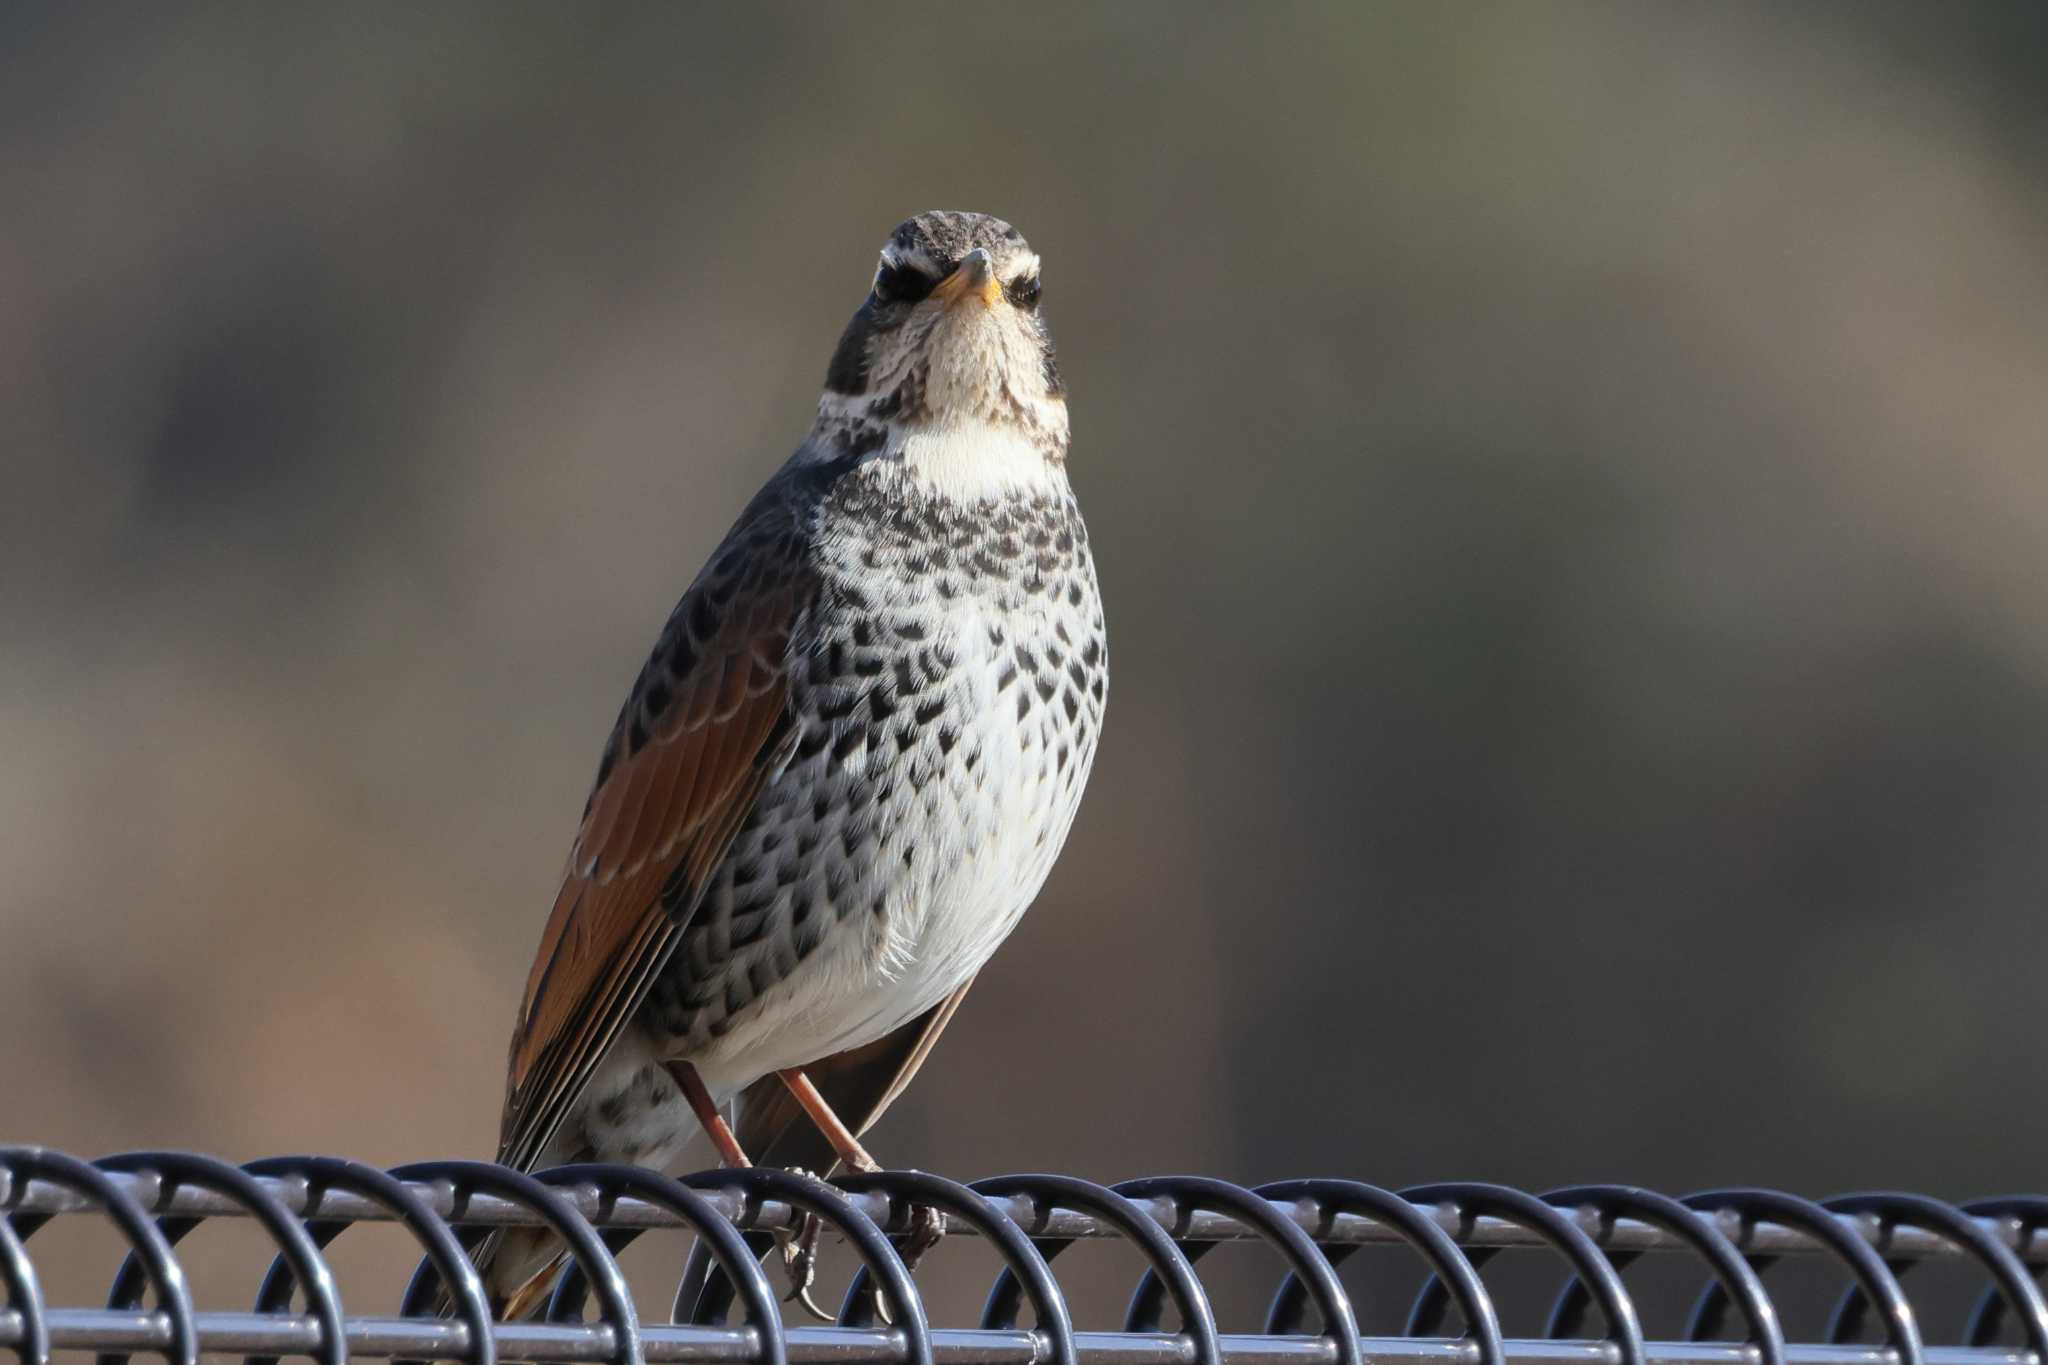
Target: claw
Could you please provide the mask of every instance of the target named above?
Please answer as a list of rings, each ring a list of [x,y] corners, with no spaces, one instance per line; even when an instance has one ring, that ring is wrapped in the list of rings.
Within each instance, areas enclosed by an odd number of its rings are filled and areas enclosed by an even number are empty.
[[[906,1270],[914,1271],[924,1256],[937,1246],[946,1233],[943,1213],[929,1206],[917,1205],[911,1208],[908,1229],[894,1239]],[[886,1298],[879,1284],[873,1288],[875,1311],[882,1324],[893,1326],[894,1322],[888,1310]]]
[[[836,1322],[836,1318],[818,1304],[811,1295],[809,1286],[799,1288],[793,1287],[784,1302],[796,1302],[815,1320],[822,1324],[830,1325]]]
[[[816,1214],[805,1214],[799,1231],[794,1235],[780,1238],[782,1256],[789,1289],[783,1301],[797,1303],[816,1320],[828,1324],[835,1322],[835,1318],[820,1307],[811,1296],[811,1289],[816,1277],[817,1247],[822,1225]]]

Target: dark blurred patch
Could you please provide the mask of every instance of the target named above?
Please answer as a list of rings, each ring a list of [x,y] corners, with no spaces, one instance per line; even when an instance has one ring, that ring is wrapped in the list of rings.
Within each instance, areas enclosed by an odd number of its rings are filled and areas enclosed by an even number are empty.
[[[138,535],[188,537],[223,525],[260,538],[290,538],[333,514],[328,501],[343,486],[376,480],[389,451],[376,444],[345,440],[359,386],[353,377],[376,364],[357,343],[362,323],[375,319],[375,300],[346,290],[334,273],[338,264],[310,243],[269,239],[232,259],[212,261],[176,283],[179,294],[167,307],[168,335],[150,339],[147,349],[162,360],[161,418],[145,456]]]

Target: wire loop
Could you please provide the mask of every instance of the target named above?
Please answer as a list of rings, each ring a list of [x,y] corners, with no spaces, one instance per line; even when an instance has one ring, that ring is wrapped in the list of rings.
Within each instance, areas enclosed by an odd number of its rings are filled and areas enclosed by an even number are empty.
[[[283,1156],[248,1162],[242,1169],[253,1177],[302,1182],[305,1189],[306,1234],[322,1250],[353,1223],[347,1220],[319,1217],[330,1192],[359,1197],[392,1214],[420,1245],[425,1259],[414,1278],[417,1284],[432,1274],[451,1287],[449,1294],[468,1334],[467,1365],[497,1365],[491,1309],[480,1279],[452,1228],[415,1189],[376,1167],[325,1156]],[[281,1255],[273,1261],[260,1285],[255,1305],[257,1312],[282,1312],[288,1305],[294,1279]],[[275,1365],[276,1355],[252,1357],[247,1365]]]
[[[1474,1218],[1485,1216],[1500,1218],[1535,1234],[1565,1257],[1607,1320],[1608,1341],[1616,1348],[1623,1365],[1645,1365],[1644,1343],[1637,1314],[1615,1268],[1583,1229],[1549,1204],[1529,1194],[1506,1187],[1472,1182],[1423,1185],[1401,1191],[1401,1198],[1417,1203],[1450,1205],[1465,1237]],[[1410,1311],[1408,1335],[1429,1335],[1442,1318],[1447,1299],[1443,1277],[1432,1273]],[[1490,1253],[1472,1252],[1474,1266],[1483,1263]]]
[[[445,1183],[450,1188],[454,1206],[453,1224],[461,1225],[466,1204],[472,1195],[484,1193],[513,1201],[538,1215],[552,1231],[568,1243],[570,1254],[595,1287],[603,1322],[612,1329],[612,1365],[645,1365],[635,1304],[620,1268],[601,1238],[571,1202],[531,1175],[489,1163],[469,1161],[438,1161],[412,1164],[393,1169],[392,1176],[401,1180]],[[401,1312],[414,1315],[424,1309],[435,1275],[424,1279],[416,1275]]]
[[[600,1223],[607,1222],[621,1197],[631,1197],[670,1212],[692,1230],[736,1290],[744,1305],[746,1324],[758,1332],[762,1365],[787,1365],[787,1344],[778,1301],[752,1250],[738,1232],[701,1193],[651,1169],[613,1164],[578,1164],[541,1171],[536,1178],[552,1186],[589,1190],[597,1202]],[[577,1320],[589,1285],[579,1266],[572,1264],[564,1273],[552,1297],[547,1317],[559,1321]],[[606,1233],[607,1246],[615,1255],[646,1229],[621,1227]],[[671,1322],[685,1321],[680,1302],[671,1311]]]
[[[166,1239],[135,1198],[106,1172],[76,1158],[40,1147],[0,1147],[0,1170],[6,1170],[11,1183],[39,1180],[69,1191],[99,1205],[124,1236],[137,1256],[169,1332],[161,1354],[174,1365],[198,1365],[199,1345],[193,1304],[183,1270]],[[46,1215],[12,1214],[17,1249],[21,1247],[47,1219]]]
[[[1097,1217],[1138,1249],[1163,1282],[1181,1320],[1181,1330],[1193,1341],[1195,1365],[1221,1365],[1221,1346],[1208,1296],[1188,1259],[1163,1229],[1131,1200],[1103,1186],[1069,1176],[1040,1174],[1000,1176],[976,1182],[969,1188],[992,1198],[1021,1197],[1032,1201],[1039,1225],[1056,1209],[1065,1208]],[[984,1306],[980,1326],[997,1331],[1014,1326],[1022,1292],[1019,1279],[1006,1267],[994,1282]],[[1048,1264],[1075,1239],[1032,1236]]]
[[[2048,1200],[2037,1196],[2008,1196],[1976,1200],[1961,1206],[1962,1212],[1974,1218],[2001,1220],[2009,1226],[2019,1250],[2014,1254],[2024,1256],[2032,1248],[2041,1229],[2048,1226]],[[1964,1344],[1973,1347],[1992,1345],[1999,1339],[2006,1314],[2007,1298],[1994,1286],[1985,1291],[1973,1310],[1964,1331]]]
[[[1899,1193],[1863,1193],[1825,1200],[1822,1207],[1839,1214],[1875,1216],[1887,1237],[1898,1226],[1920,1227],[1945,1239],[1983,1267],[1992,1282],[1991,1290],[2019,1320],[2027,1347],[2041,1360],[2048,1361],[2048,1301],[2015,1253],[1985,1230],[1976,1220],[1953,1206],[1924,1196]],[[1831,1341],[1846,1342],[1859,1337],[1869,1298],[1863,1290],[1852,1285],[1839,1300],[1830,1321],[1829,1336]],[[1903,1274],[1914,1263],[1908,1260],[1887,1261],[1894,1274]]]
[[[42,1295],[33,1264],[10,1218],[0,1216],[0,1284],[6,1288],[8,1309],[19,1321],[18,1336],[13,1348],[20,1365],[46,1365],[51,1348]]]
[[[1504,1365],[1505,1351],[1498,1317],[1490,1295],[1472,1260],[1441,1227],[1407,1199],[1379,1187],[1343,1180],[1292,1180],[1259,1187],[1254,1193],[1267,1200],[1309,1202],[1319,1226],[1335,1215],[1347,1213],[1366,1217],[1393,1230],[1430,1265],[1439,1283],[1445,1284],[1465,1323],[1465,1337],[1474,1342],[1482,1365]],[[1297,1332],[1305,1295],[1302,1281],[1290,1272],[1270,1306],[1265,1331],[1272,1335]],[[1325,1252],[1334,1266],[1357,1250],[1355,1243],[1328,1247]]]
[[[1625,1216],[1655,1227],[1683,1241],[1702,1256],[1717,1280],[1741,1310],[1748,1330],[1747,1341],[1756,1348],[1761,1365],[1785,1365],[1785,1346],[1782,1325],[1757,1273],[1714,1222],[1668,1196],[1632,1186],[1584,1185],[1550,1191],[1541,1198],[1560,1209],[1589,1209],[1601,1219],[1603,1234],[1611,1235],[1614,1221]],[[1565,1285],[1554,1305],[1546,1333],[1552,1340],[1576,1336],[1590,1299],[1584,1282],[1575,1276]],[[1606,1254],[1617,1273],[1636,1260],[1640,1252],[1608,1250]]]
[[[1282,1255],[1292,1273],[1303,1282],[1322,1319],[1322,1334],[1334,1343],[1337,1365],[1363,1365],[1355,1316],[1347,1294],[1329,1258],[1304,1231],[1271,1204],[1243,1187],[1204,1177],[1153,1177],[1124,1182],[1112,1188],[1131,1200],[1166,1199],[1174,1210],[1172,1232],[1180,1233],[1182,1220],[1193,1211],[1213,1211],[1231,1216]],[[1165,1286],[1157,1270],[1147,1269],[1133,1293],[1126,1312],[1125,1331],[1158,1331]],[[1200,1259],[1215,1243],[1191,1244],[1178,1234],[1174,1238],[1191,1264]]]
[[[276,1259],[285,1262],[319,1329],[319,1341],[312,1357],[323,1365],[345,1365],[348,1355],[340,1297],[327,1263],[299,1220],[260,1182],[236,1166],[211,1158],[187,1153],[141,1151],[104,1157],[93,1164],[108,1172],[133,1175],[154,1174],[160,1181],[160,1202],[170,1202],[180,1185],[208,1190],[232,1200],[262,1225],[278,1249]],[[141,1305],[145,1278],[139,1256],[131,1250],[117,1272],[106,1301],[109,1308],[135,1308]],[[167,1245],[175,1246],[204,1220],[198,1217],[166,1216],[157,1221]],[[101,1353],[97,1365],[126,1365],[129,1354]]]
[[[1912,1309],[1896,1277],[1867,1241],[1848,1229],[1840,1219],[1818,1204],[1780,1192],[1760,1189],[1727,1189],[1690,1194],[1678,1202],[1701,1213],[1734,1212],[1741,1220],[1743,1242],[1751,1239],[1759,1222],[1774,1223],[1801,1231],[1843,1262],[1867,1294],[1878,1304],[1885,1323],[1887,1339],[1902,1365],[1926,1365],[1922,1341]],[[1705,1287],[1692,1313],[1687,1337],[1697,1342],[1716,1336],[1729,1299],[1719,1280]],[[1756,1271],[1765,1271],[1779,1257],[1752,1253],[1746,1255]]]

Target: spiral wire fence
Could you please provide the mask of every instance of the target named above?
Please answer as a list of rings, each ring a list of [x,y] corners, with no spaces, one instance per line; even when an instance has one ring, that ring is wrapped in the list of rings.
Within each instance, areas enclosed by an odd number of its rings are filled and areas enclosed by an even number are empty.
[[[2048,1197],[2006,1197],[1958,1205],[1906,1193],[1859,1194],[1817,1202],[1765,1189],[1721,1189],[1675,1198],[1627,1185],[1581,1185],[1537,1195],[1494,1184],[1444,1183],[1393,1191],[1349,1180],[1295,1180],[1251,1188],[1199,1177],[1151,1177],[1109,1187],[1062,1175],[1012,1175],[966,1184],[911,1170],[851,1176],[832,1182],[765,1167],[672,1178],[642,1168],[584,1164],[530,1175],[484,1162],[441,1161],[386,1170],[327,1156],[274,1157],[239,1166],[185,1152],[134,1152],[90,1162],[39,1147],[0,1148],[0,1346],[25,1363],[84,1349],[115,1365],[140,1352],[188,1365],[208,1353],[268,1365],[287,1355],[337,1365],[351,1356],[495,1362],[707,1362],[717,1365],[1421,1365],[1649,1365],[2048,1365],[2048,1307],[2035,1278],[2048,1266]],[[948,1234],[980,1237],[1003,1264],[973,1327],[935,1326],[901,1248],[917,1207],[941,1211]],[[761,1256],[811,1212],[848,1244],[860,1263],[830,1326],[788,1325]],[[547,1226],[569,1247],[570,1263],[537,1318],[498,1322],[468,1252],[495,1228]],[[68,1307],[45,1301],[31,1239],[54,1218],[102,1212],[128,1248],[101,1307]],[[251,1219],[275,1251],[247,1312],[197,1309],[176,1246],[207,1219]],[[417,1243],[420,1260],[395,1315],[349,1312],[324,1250],[352,1225],[395,1222]],[[1078,1241],[1122,1241],[1145,1262],[1118,1331],[1077,1331],[1053,1262]],[[1222,1243],[1262,1243],[1284,1268],[1258,1333],[1222,1333],[1197,1263]],[[1399,1335],[1364,1335],[1338,1267],[1363,1246],[1407,1248],[1424,1278]],[[1505,1249],[1546,1248],[1568,1267],[1539,1338],[1504,1338],[1495,1295],[1481,1271]],[[1831,1263],[1846,1284],[1818,1341],[1790,1341],[1761,1273],[1793,1256]],[[1657,1253],[1685,1259],[1703,1284],[1678,1340],[1647,1340],[1623,1270]],[[1982,1286],[1954,1344],[1928,1345],[1904,1286],[1911,1268],[1935,1259],[1970,1270]],[[696,1239],[671,1305],[636,1304],[617,1253],[652,1229],[687,1229]]]

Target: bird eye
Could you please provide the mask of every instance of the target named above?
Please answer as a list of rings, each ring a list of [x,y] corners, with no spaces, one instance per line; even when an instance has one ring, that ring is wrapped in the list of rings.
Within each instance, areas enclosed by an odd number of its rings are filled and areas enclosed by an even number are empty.
[[[934,287],[934,281],[922,272],[910,267],[886,264],[878,270],[873,289],[876,300],[885,303],[915,302],[928,296]]]
[[[1042,288],[1037,274],[1011,282],[1005,289],[1006,296],[1014,306],[1027,311],[1036,309]]]

